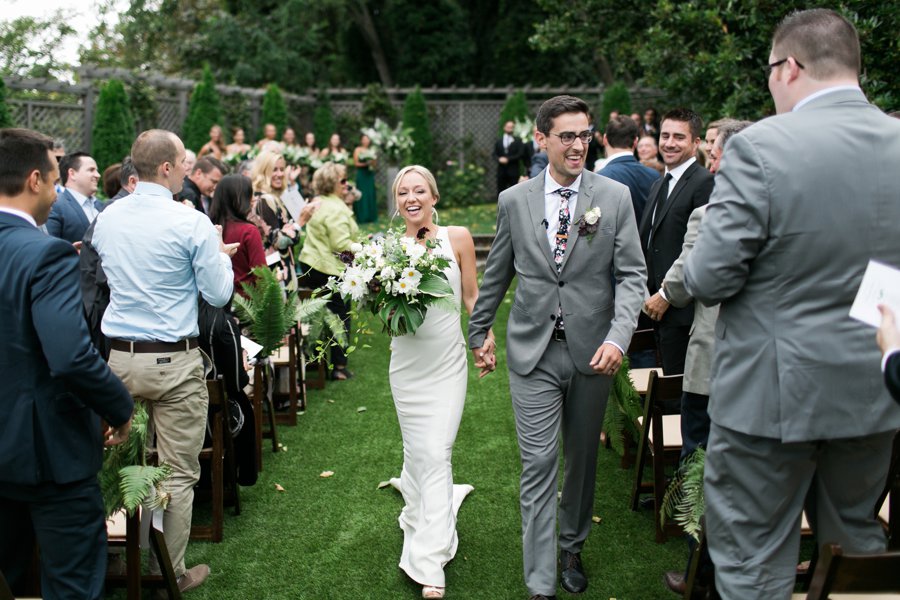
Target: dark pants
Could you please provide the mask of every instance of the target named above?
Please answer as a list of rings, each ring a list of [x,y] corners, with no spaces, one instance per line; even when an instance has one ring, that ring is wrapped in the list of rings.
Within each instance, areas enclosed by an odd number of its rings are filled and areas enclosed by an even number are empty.
[[[301,262],[300,266],[303,274],[300,280],[301,285],[310,288],[317,289],[325,286],[330,276],[324,273],[320,272]],[[343,300],[339,293],[334,293],[326,306],[333,312],[343,321],[345,330],[348,336],[350,331],[350,306],[349,302]],[[339,367],[345,367],[347,364],[347,358],[343,348],[334,344],[331,348],[331,361],[334,366]]]
[[[107,562],[107,542],[103,503],[97,478],[91,478],[63,485],[51,483],[28,485],[0,482],[0,568],[15,595],[24,595],[24,576],[32,559],[35,540],[40,548],[42,593],[44,598],[53,599],[92,600],[102,598]]]
[[[682,460],[690,454],[699,446],[706,447],[708,440],[710,428],[710,419],[707,411],[709,400],[709,396],[684,391],[681,400],[681,423],[682,445],[681,458]]]
[[[676,325],[656,324],[654,328],[657,336],[657,343],[661,356],[664,375],[676,375],[684,373],[685,359],[690,335],[690,325]]]

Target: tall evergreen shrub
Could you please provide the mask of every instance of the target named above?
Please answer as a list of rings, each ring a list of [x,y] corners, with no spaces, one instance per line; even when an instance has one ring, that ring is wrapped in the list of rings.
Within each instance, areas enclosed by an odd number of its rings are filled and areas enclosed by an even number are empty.
[[[397,111],[392,104],[383,86],[378,83],[371,83],[366,88],[366,92],[362,100],[361,118],[366,127],[372,126],[377,118],[387,123],[392,127],[396,127],[398,118]]]
[[[602,103],[601,121],[595,125],[599,128],[604,128],[609,121],[610,113],[617,110],[620,114],[627,116],[632,112],[632,108],[630,94],[624,83],[618,82],[607,88],[603,94]]]
[[[500,114],[500,121],[498,126],[500,135],[502,135],[504,124],[508,121],[526,121],[532,118],[530,114],[524,93],[519,91],[508,98]]]
[[[92,143],[91,154],[95,160],[101,173],[109,165],[119,162],[128,155],[135,138],[135,126],[124,84],[119,79],[111,79],[101,87],[95,109],[92,133]]]
[[[404,126],[412,129],[411,136],[414,142],[411,155],[412,162],[432,169],[433,157],[433,144],[427,107],[425,99],[418,85],[415,90],[405,98],[403,110],[403,122]]]
[[[279,87],[275,84],[270,84],[267,89],[263,99],[262,108],[262,116],[261,127],[270,122],[276,126],[278,140],[288,126],[288,116],[285,102]],[[260,138],[263,132],[261,130]]]
[[[6,101],[7,91],[6,85],[2,77],[0,77],[0,128],[13,127],[12,115]]]
[[[218,92],[215,88],[215,83],[212,72],[208,64],[204,66],[201,80],[197,84],[191,96],[188,114],[183,127],[183,140],[186,147],[197,152],[209,139],[209,132],[212,126],[216,124],[222,125],[222,115]]]
[[[327,146],[330,136],[336,129],[334,117],[327,92],[324,89],[319,91],[317,98],[317,104],[314,112],[313,125],[318,147],[323,147]]]

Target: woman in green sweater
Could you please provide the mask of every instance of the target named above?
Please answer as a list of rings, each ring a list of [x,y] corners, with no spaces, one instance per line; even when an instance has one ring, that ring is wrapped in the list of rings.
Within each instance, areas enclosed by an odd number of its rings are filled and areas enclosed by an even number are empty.
[[[319,206],[306,226],[306,236],[300,256],[302,274],[301,283],[307,287],[318,288],[325,286],[329,277],[338,275],[344,268],[339,258],[340,253],[348,250],[358,235],[358,228],[352,209],[346,205],[343,199],[347,187],[346,168],[343,164],[328,162],[316,171],[313,177],[313,187],[318,196]],[[333,346],[331,352],[332,369],[331,377],[335,380],[345,380],[352,375],[347,369],[347,358],[342,347]],[[350,324],[349,303],[344,301],[339,294],[333,294],[327,307],[341,318],[348,333]]]

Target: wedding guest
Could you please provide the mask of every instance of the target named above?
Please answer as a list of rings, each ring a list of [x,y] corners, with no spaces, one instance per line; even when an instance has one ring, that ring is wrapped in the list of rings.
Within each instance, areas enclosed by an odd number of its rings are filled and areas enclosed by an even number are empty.
[[[227,175],[221,180],[214,193],[209,216],[211,221],[222,228],[223,243],[229,244],[238,243],[237,251],[231,256],[235,292],[245,296],[242,283],[252,284],[256,277],[250,272],[256,267],[266,265],[266,258],[260,231],[248,218],[254,198],[251,180],[241,175]]]
[[[189,201],[197,210],[208,216],[211,199],[220,180],[227,171],[227,167],[220,161],[212,156],[204,156],[197,160],[193,169],[184,178],[181,189],[177,196],[178,201]]]
[[[882,366],[886,385],[894,399],[900,404],[900,330],[897,326],[896,318],[892,310],[885,304],[878,307],[882,314],[882,322],[877,335],[877,339],[883,355]]]
[[[525,158],[525,147],[521,141],[513,135],[515,123],[510,120],[504,123],[502,134],[495,144],[492,155],[496,162],[497,176],[497,189],[498,193],[518,183],[520,166]]]
[[[278,144],[276,137],[277,137],[277,129],[275,125],[271,123],[265,123],[263,130],[264,133],[263,138],[257,141],[256,145],[258,149],[263,150],[269,143],[274,142]]]
[[[300,228],[304,217],[301,212],[301,223],[295,223],[284,201],[295,203],[300,207],[305,204],[297,188],[296,179],[300,170],[294,167],[287,169],[284,158],[280,154],[264,151],[258,155],[253,164],[252,177],[253,192],[256,197],[255,209],[253,213],[261,219],[260,225],[266,254],[279,253],[281,260],[279,272],[287,287],[292,290],[297,288],[297,278],[293,254],[293,249],[300,240]]]
[[[197,158],[196,154],[191,150],[186,148],[185,151],[184,167],[185,173],[190,173],[193,171]]]
[[[202,146],[197,157],[203,157],[209,155],[218,160],[222,160],[226,152],[226,148],[221,127],[218,125],[213,125],[210,130],[209,134],[210,140]]]
[[[72,243],[81,242],[84,234],[90,224],[103,209],[103,204],[96,196],[100,175],[95,161],[88,153],[76,152],[63,157],[59,164],[60,181],[65,188],[54,203],[46,223],[47,231],[50,235],[64,239]]]
[[[354,212],[358,223],[369,223],[377,220],[377,207],[375,181],[375,168],[377,163],[369,136],[362,133],[359,145],[354,149],[353,156],[354,165],[356,169],[356,186],[363,196],[354,206]]]
[[[422,585],[422,598],[443,598],[446,586],[444,567],[453,558],[457,548],[456,514],[462,500],[473,489],[471,485],[453,484],[452,453],[465,402],[468,374],[466,351],[459,312],[429,309],[422,324],[415,333],[392,338],[389,378],[403,441],[403,466],[400,478],[391,478],[391,484],[401,491],[405,502],[399,520],[404,537],[399,566],[412,579]],[[391,192],[406,228],[405,235],[423,245],[435,243],[434,254],[446,258],[450,264],[444,272],[453,290],[453,301],[471,314],[478,296],[474,243],[470,232],[464,227],[436,225],[434,208],[440,197],[434,177],[428,169],[414,165],[403,168],[395,179]],[[494,348],[493,332],[489,332],[487,348]]]
[[[102,463],[103,447],[125,442],[130,431],[133,402],[129,392],[94,349],[83,316],[78,284],[78,255],[71,244],[40,232],[37,225],[46,222],[56,195],[54,183],[59,174],[50,137],[25,129],[0,129],[0,252],[5,258],[0,277],[0,356],[0,570],[15,596],[28,596],[26,573],[35,554],[35,540],[40,547],[41,589],[44,598],[102,599],[107,560],[105,512],[97,476]],[[111,425],[105,433],[100,429],[101,418]]]
[[[306,132],[304,139],[303,147],[309,150],[311,155],[315,156],[319,156],[319,150],[316,144],[316,140],[314,132]]]
[[[597,173],[628,186],[631,193],[631,198],[637,223],[641,221],[648,194],[651,186],[658,177],[658,173],[654,170],[639,163],[634,157],[634,150],[638,141],[638,126],[634,124],[633,120],[620,116],[608,123],[602,136],[606,159],[605,166]]]
[[[637,112],[633,112],[635,113],[631,113],[630,118],[639,128],[642,127],[643,123],[641,115]]]
[[[251,146],[245,142],[245,133],[243,128],[239,127],[234,127],[232,130],[232,143],[226,147],[226,154],[232,156],[240,156],[250,152]]]
[[[339,155],[345,156],[348,154],[346,149],[342,145],[341,138],[338,133],[334,133],[330,136],[328,145],[321,150],[320,156],[324,159],[330,156]]]
[[[120,181],[120,176],[122,165],[122,163],[114,163],[104,170],[101,178],[104,194],[107,200],[108,200],[116,196],[122,188]]]
[[[651,107],[645,111],[643,118],[643,123],[641,127],[642,131],[642,135],[648,135],[652,136],[658,142],[660,125],[658,113],[655,108]]]
[[[338,257],[341,252],[348,250],[358,234],[358,227],[354,219],[352,209],[345,204],[343,197],[347,183],[345,164],[328,162],[316,171],[313,177],[313,183],[320,205],[308,222],[306,229],[306,238],[300,255],[301,281],[308,288],[321,288],[327,283],[328,277],[338,275],[345,267]],[[347,367],[347,358],[343,348],[336,345],[331,348],[332,380],[345,380],[352,376]],[[333,294],[327,306],[342,319],[348,332],[350,324],[349,303],[343,300],[339,294]]]
[[[290,148],[298,147],[296,135],[294,128],[289,127],[284,130],[282,138],[282,142],[285,148],[292,147]]]
[[[643,165],[654,169],[662,175],[665,171],[665,167],[659,159],[659,155],[658,146],[656,138],[651,135],[644,135],[639,139],[636,151],[639,162]]]
[[[684,265],[686,291],[708,306],[721,302],[716,335],[709,410],[711,421],[704,480],[707,541],[716,572],[716,588],[723,598],[758,599],[789,598],[794,587],[800,542],[799,524],[804,507],[817,541],[839,544],[847,555],[885,552],[886,539],[872,509],[888,478],[892,441],[900,422],[900,410],[885,387],[871,332],[848,316],[869,259],[900,267],[900,202],[900,179],[884,176],[883,165],[900,163],[900,124],[869,103],[859,85],[861,54],[858,34],[853,24],[834,10],[812,9],[789,13],[776,28],[769,52],[756,58],[766,67],[767,83],[777,112],[730,139],[715,182],[715,190],[693,248]]]
[[[198,292],[213,306],[225,306],[234,291],[230,255],[236,249],[222,244],[221,235],[207,217],[172,200],[172,195],[180,190],[184,177],[184,145],[175,134],[162,130],[148,130],[139,135],[132,147],[131,156],[140,178],[134,193],[114,203],[99,216],[92,238],[110,288],[110,303],[102,318],[102,331],[111,341],[109,366],[121,377],[132,394],[146,401],[160,462],[172,465],[173,473],[164,485],[170,496],[163,518],[165,539],[181,592],[200,586],[210,573],[207,564],[185,568],[185,554],[191,527],[194,488],[200,476],[199,456],[207,423],[208,394],[204,379],[204,360],[198,345]]]

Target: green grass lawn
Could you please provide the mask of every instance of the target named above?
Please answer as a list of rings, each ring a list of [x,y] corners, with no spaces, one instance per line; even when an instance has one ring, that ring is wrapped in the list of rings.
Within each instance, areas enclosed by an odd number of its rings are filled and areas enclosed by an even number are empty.
[[[402,460],[401,438],[388,384],[389,338],[373,333],[365,347],[350,356],[350,365],[356,376],[347,382],[330,383],[325,390],[310,392],[308,408],[295,427],[281,427],[279,433],[286,450],[273,455],[269,441],[264,448],[264,470],[255,486],[242,490],[243,513],[237,517],[227,513],[223,543],[190,543],[186,564],[208,563],[213,571],[205,585],[185,595],[189,599],[410,599],[420,597],[420,589],[397,567],[402,540],[397,520],[403,501],[393,488],[378,489],[378,483],[399,474]],[[527,598],[522,578],[518,481],[520,468],[502,344],[501,368],[481,381],[471,366],[467,402],[454,453],[454,480],[474,485],[475,490],[462,505],[458,520],[459,547],[456,559],[447,566],[447,598],[515,600]],[[687,553],[683,540],[656,545],[651,511],[634,513],[627,509],[633,473],[619,469],[619,458],[612,450],[600,450],[595,512],[600,518],[582,553],[591,584],[581,599],[641,600],[675,598],[662,584],[662,571],[683,568]],[[496,332],[502,341],[510,301],[501,306]],[[329,479],[318,476],[328,470],[335,472]],[[560,589],[560,598],[571,597]]]
[[[466,226],[472,234],[494,234],[496,230],[496,203],[460,207],[442,208],[439,203],[437,207],[440,225]],[[377,222],[360,225],[360,231],[367,233],[372,233],[383,231],[390,226],[400,226],[403,220],[398,217],[391,222],[390,215],[380,214]]]

